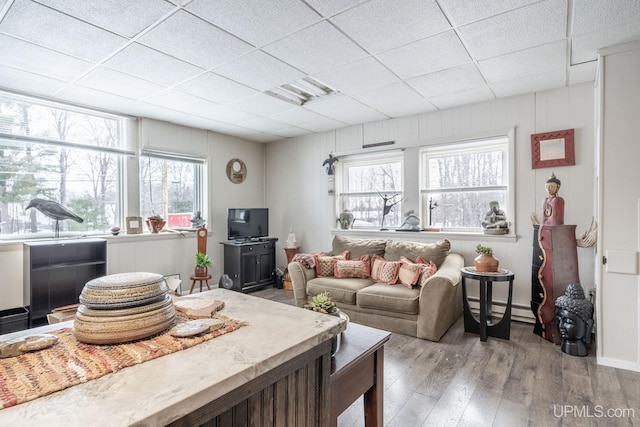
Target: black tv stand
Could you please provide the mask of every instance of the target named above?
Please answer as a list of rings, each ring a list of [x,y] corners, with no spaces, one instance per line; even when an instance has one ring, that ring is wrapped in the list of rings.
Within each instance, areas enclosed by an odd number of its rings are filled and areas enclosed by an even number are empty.
[[[224,245],[224,274],[227,274],[233,283],[228,289],[243,292],[249,292],[267,286],[273,286],[275,282],[274,272],[275,268],[275,243],[278,238],[273,238],[267,241],[260,241],[256,239],[243,240],[239,241],[220,242]]]

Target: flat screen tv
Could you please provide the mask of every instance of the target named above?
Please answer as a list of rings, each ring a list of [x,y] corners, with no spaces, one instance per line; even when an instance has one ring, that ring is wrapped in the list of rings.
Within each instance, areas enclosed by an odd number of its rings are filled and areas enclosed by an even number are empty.
[[[269,221],[267,208],[228,208],[228,240],[248,240],[269,236]]]

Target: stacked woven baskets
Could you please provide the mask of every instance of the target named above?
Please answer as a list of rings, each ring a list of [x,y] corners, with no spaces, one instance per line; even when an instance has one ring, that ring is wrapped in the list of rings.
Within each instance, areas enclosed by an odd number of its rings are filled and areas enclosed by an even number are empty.
[[[144,338],[165,331],[173,322],[176,315],[171,297],[168,293],[168,288],[162,275],[144,272],[135,272],[110,275],[91,280],[85,286],[80,296],[80,304],[74,322],[73,333],[79,341],[92,344],[115,344]]]

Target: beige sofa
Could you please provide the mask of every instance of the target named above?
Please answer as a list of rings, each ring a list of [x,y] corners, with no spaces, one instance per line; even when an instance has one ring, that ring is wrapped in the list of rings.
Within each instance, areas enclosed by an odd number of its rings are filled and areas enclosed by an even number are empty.
[[[291,277],[296,305],[302,307],[310,296],[327,291],[331,294],[337,306],[347,314],[353,322],[438,342],[448,329],[462,314],[461,269],[464,265],[463,256],[450,252],[450,241],[444,240],[430,244],[388,240],[364,239],[354,239],[335,235],[332,246],[332,255],[341,254],[345,251],[349,251],[350,259],[355,259],[364,255],[379,255],[390,261],[397,261],[403,256],[413,261],[419,256],[434,263],[437,267],[436,273],[427,279],[423,287],[410,289],[402,284],[393,285],[378,283],[369,278],[351,278],[317,277],[315,268],[309,268],[295,260],[289,264],[288,270]]]

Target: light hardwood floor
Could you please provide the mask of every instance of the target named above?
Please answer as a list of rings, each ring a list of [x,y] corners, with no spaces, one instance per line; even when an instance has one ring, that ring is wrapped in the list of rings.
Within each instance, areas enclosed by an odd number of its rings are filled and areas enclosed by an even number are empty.
[[[490,337],[487,342],[482,343],[477,335],[465,333],[462,316],[437,344],[432,342],[394,333],[385,347],[384,404],[384,426],[400,427],[445,426],[640,426],[640,373],[601,366],[597,365],[593,343],[588,357],[573,357],[560,352],[560,348],[534,334],[532,324],[511,322],[511,339],[507,341]],[[338,425],[342,427],[364,426],[361,398],[340,416]],[[251,293],[256,296],[293,305],[293,291],[270,288]]]

